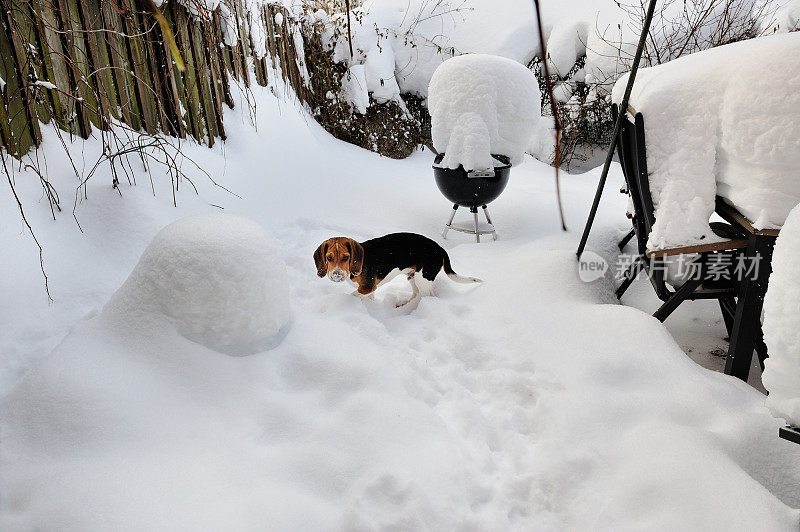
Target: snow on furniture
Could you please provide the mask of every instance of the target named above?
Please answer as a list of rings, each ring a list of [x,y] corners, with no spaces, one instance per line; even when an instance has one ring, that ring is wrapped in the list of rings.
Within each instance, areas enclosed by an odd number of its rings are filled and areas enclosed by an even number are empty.
[[[800,34],[792,33],[759,38],[732,44],[697,53],[651,68],[641,69],[632,93],[630,105],[646,117],[647,155],[650,189],[655,209],[655,222],[649,235],[648,248],[654,250],[719,241],[709,227],[709,219],[715,208],[715,199],[718,194],[748,218],[756,229],[779,228],[793,206],[800,203],[800,121],[800,39]],[[627,79],[624,75],[615,85],[612,97],[615,102],[621,101]]]
[[[765,403],[775,416],[783,418],[791,425],[800,426],[800,278],[797,274],[800,269],[800,207],[795,207],[788,217],[775,246],[773,261],[773,270],[764,303],[764,336],[771,356],[766,362],[762,380],[769,393]]]
[[[714,222],[712,230],[717,238],[713,242],[656,250],[648,249],[648,238],[656,221],[649,179],[645,119],[641,113],[636,113],[631,122],[632,109],[628,109],[617,139],[618,154],[627,186],[626,191],[633,206],[633,235],[626,236],[620,244],[621,250],[634,235],[639,250],[616,293],[618,299],[622,296],[641,270],[645,269],[658,297],[664,302],[653,316],[663,322],[683,301],[698,299],[718,299],[730,340],[730,345],[724,371],[747,382],[753,351],[757,351],[762,369],[767,355],[767,348],[763,340],[760,317],[764,295],[771,270],[772,247],[779,230],[771,229],[757,230],[747,218],[720,199],[716,202],[716,212],[729,223]],[[612,109],[615,117],[619,111],[615,103]]]
[[[128,279],[103,309],[103,314],[126,321],[133,316],[171,321],[183,337],[217,351],[235,355],[249,354],[274,347],[288,321],[288,282],[286,270],[277,245],[267,232],[255,222],[234,215],[217,214],[192,216],[178,220],[161,230],[148,246]]]
[[[433,144],[436,150],[445,154],[440,165],[454,170],[463,165],[466,170],[487,170],[496,166],[492,154],[507,155],[512,166],[520,164],[539,124],[541,116],[541,96],[535,75],[520,63],[502,57],[480,54],[470,54],[450,58],[437,68],[430,81],[428,106],[431,116]]]

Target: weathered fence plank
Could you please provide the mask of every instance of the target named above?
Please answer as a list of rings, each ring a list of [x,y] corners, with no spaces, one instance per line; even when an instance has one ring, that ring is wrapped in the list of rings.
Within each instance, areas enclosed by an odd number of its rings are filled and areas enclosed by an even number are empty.
[[[45,76],[45,80],[55,85],[56,89],[48,89],[48,93],[52,114],[60,128],[70,132],[74,132],[75,123],[69,120],[63,100],[70,99],[69,92],[70,88],[66,65],[63,59],[63,52],[60,38],[55,29],[57,26],[52,8],[51,2],[41,2],[38,6],[30,5],[37,26],[36,37],[36,42],[40,55]]]
[[[189,36],[192,48],[185,53],[193,55],[196,71],[198,83],[198,91],[200,95],[200,103],[203,109],[207,130],[208,137],[207,142],[209,146],[213,146],[215,140],[219,135],[217,124],[217,117],[214,109],[213,102],[214,97],[209,79],[210,69],[210,65],[206,62],[205,55],[202,48],[203,44],[202,35],[198,24],[191,22]]]
[[[74,67],[72,62],[74,45],[73,30],[66,3],[61,0],[55,0],[51,5],[54,15],[54,28],[60,38],[61,57],[67,76],[66,90],[71,96],[65,103],[65,111],[67,120],[71,125],[70,131],[76,131],[83,138],[88,138],[91,133],[91,125],[90,114],[86,107],[85,101],[81,99],[79,87],[80,81],[80,72]]]
[[[209,46],[205,46],[202,50],[204,54],[206,63],[208,67],[209,81],[211,88],[214,117],[217,123],[217,134],[222,140],[226,139],[225,131],[223,121],[224,116],[223,105],[224,98],[223,94],[222,79],[225,74],[221,69],[219,64],[220,56],[219,51],[221,44],[221,40],[216,39],[216,35],[214,31],[215,24],[203,24],[201,28],[203,35],[203,42],[212,44]]]
[[[123,19],[126,32],[130,37],[126,39],[129,49],[129,59],[132,73],[135,80],[135,90],[144,130],[149,133],[157,133],[157,121],[153,88],[149,85],[150,79],[143,36],[148,29],[143,25],[134,0],[123,0],[126,8],[126,13]]]
[[[214,16],[213,33],[219,45],[216,49],[214,54],[217,58],[217,63],[220,73],[221,88],[223,100],[229,107],[234,108],[234,103],[230,89],[229,78],[227,74],[231,71],[231,65],[229,62],[229,53],[223,43],[221,28],[221,23],[219,15]]]
[[[59,128],[87,139],[94,128],[107,129],[115,119],[138,131],[154,134],[164,133],[184,138],[189,134],[199,142],[212,146],[218,138],[225,139],[224,105],[234,106],[229,75],[248,88],[251,82],[251,68],[257,85],[269,86],[269,69],[277,70],[302,100],[306,89],[301,75],[292,33],[296,23],[289,11],[277,4],[264,5],[256,12],[244,8],[243,0],[224,0],[232,18],[224,22],[219,11],[205,12],[194,6],[194,16],[182,3],[166,2],[160,6],[172,29],[186,68],[180,72],[153,16],[138,0],[0,0],[0,75],[4,81],[0,96],[0,144],[11,154],[19,157],[41,141],[40,121],[46,123],[54,119]],[[239,30],[236,45],[225,45],[222,36],[222,24],[227,22]],[[256,49],[262,45],[253,38],[255,32],[266,34],[266,54],[258,59]],[[276,24],[275,14],[281,13],[282,23]]]
[[[40,122],[49,123],[51,119],[52,109],[49,99],[49,89],[38,82],[48,81],[42,58],[43,54],[38,45],[37,33],[38,29],[34,17],[34,13],[30,5],[30,0],[23,0],[12,10],[15,26],[14,33],[15,43],[19,43],[25,65],[28,70],[27,74],[23,77],[26,95],[29,100],[33,114]],[[41,140],[40,131],[37,137],[37,144]]]
[[[72,46],[68,52],[70,59],[69,63],[74,73],[79,95],[82,99],[81,106],[85,111],[92,125],[101,129],[105,127],[105,119],[100,112],[102,109],[98,100],[96,88],[93,82],[92,69],[92,63],[88,51],[88,45],[80,14],[80,0],[59,0],[60,10],[65,29],[71,38]]]
[[[107,30],[105,34],[106,44],[108,48],[108,55],[116,88],[118,103],[123,121],[133,129],[138,131],[141,127],[140,113],[136,99],[134,86],[135,82],[131,73],[121,16],[122,12],[118,5],[116,0],[106,0],[102,6],[102,15],[104,26]]]
[[[246,21],[242,7],[241,0],[232,0],[235,11],[235,15],[239,33],[239,38],[235,47],[236,52],[241,66],[241,80],[248,88],[250,85],[249,71],[247,59],[249,53],[249,33],[246,27]]]
[[[110,125],[109,116],[119,117],[117,110],[117,99],[113,84],[107,53],[105,55],[102,21],[99,16],[99,6],[94,2],[78,1],[81,25],[84,30],[89,70],[88,78],[97,95],[100,106],[101,127],[106,130]],[[94,14],[89,12],[89,5],[95,6]]]
[[[176,10],[177,26],[176,38],[179,48],[183,51],[184,55],[183,59],[186,67],[183,77],[188,107],[188,113],[192,127],[192,135],[199,142],[203,142],[207,129],[205,123],[205,119],[200,101],[200,93],[197,73],[195,67],[194,56],[191,52],[191,42],[189,38],[188,19],[188,14],[182,10]]]
[[[2,13],[2,22],[6,30],[6,40],[4,48],[1,50],[6,68],[6,88],[9,106],[9,115],[11,134],[17,141],[16,147],[20,153],[24,153],[32,146],[38,145],[41,139],[41,135],[32,92],[28,87],[29,63],[27,54],[20,39],[16,38],[20,30],[17,23],[20,9],[25,6],[13,3],[9,6],[3,6]]]

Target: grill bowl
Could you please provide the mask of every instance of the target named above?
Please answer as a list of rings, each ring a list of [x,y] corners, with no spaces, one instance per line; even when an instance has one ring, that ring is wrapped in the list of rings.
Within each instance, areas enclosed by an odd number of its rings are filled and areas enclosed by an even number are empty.
[[[494,158],[506,164],[494,167],[494,176],[469,177],[469,173],[461,166],[456,169],[443,168],[438,166],[444,158],[443,153],[436,156],[433,168],[436,184],[440,191],[450,202],[463,207],[475,208],[483,206],[495,200],[507,186],[511,167],[508,157],[501,155],[493,155]]]

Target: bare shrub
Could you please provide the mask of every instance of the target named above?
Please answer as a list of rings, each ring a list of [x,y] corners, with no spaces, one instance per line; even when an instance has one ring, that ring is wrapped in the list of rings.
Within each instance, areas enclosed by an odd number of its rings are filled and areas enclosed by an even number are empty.
[[[648,35],[647,45],[643,55],[644,65],[654,65],[669,61],[685,55],[758,36],[762,21],[769,18],[775,10],[775,3],[771,0],[664,0],[655,14]],[[634,34],[638,34],[644,22],[646,3],[640,0],[628,0],[618,3],[625,15],[627,25]]]
[[[562,138],[562,156],[567,167],[590,157],[596,148],[606,150],[610,143],[613,125],[609,92],[617,78],[629,70],[647,9],[648,0],[620,0],[618,4],[624,19],[619,25],[595,29],[600,42],[587,45],[587,52],[607,64],[586,66],[586,57],[580,58],[566,75],[553,77],[553,83],[568,84],[572,90],[570,98],[557,102],[563,127]],[[647,37],[647,44],[642,57],[642,66],[653,66],[696,52],[756,37],[775,13],[776,3],[772,0],[666,0],[659,3]],[[530,64],[543,85],[539,58]],[[543,92],[543,114],[550,114],[549,105]]]

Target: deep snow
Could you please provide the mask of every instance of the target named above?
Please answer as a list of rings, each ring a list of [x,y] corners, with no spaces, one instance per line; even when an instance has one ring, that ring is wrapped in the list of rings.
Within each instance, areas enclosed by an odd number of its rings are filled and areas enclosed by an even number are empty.
[[[800,319],[800,288],[796,277],[800,264],[800,207],[795,207],[789,216],[776,242],[772,264],[773,269],[767,294],[764,301],[764,337],[770,353],[769,359],[765,362],[764,381],[770,392],[766,405],[778,416],[795,425],[800,425],[800,333],[797,326]]]
[[[226,117],[227,142],[210,150],[185,142],[183,148],[210,174],[242,197],[227,194],[190,169],[201,195],[182,185],[173,208],[168,178],[156,175],[154,197],[143,174],[119,196],[106,173],[95,176],[76,211],[85,233],[66,215],[52,222],[35,178],[21,171],[15,181],[44,250],[55,302],[48,306],[42,287],[36,249],[21,225],[9,195],[0,196],[0,248],[15,251],[0,262],[0,322],[4,324],[0,414],[0,527],[7,530],[234,529],[510,529],[674,528],[796,530],[800,521],[800,449],[775,437],[781,422],[769,415],[762,395],[738,380],[703,369],[688,359],[662,325],[643,312],[614,303],[608,276],[586,284],[577,277],[575,234],[559,234],[552,169],[533,160],[514,170],[507,190],[492,206],[501,240],[477,245],[465,237],[444,241],[457,271],[485,279],[480,287],[462,287],[444,278],[437,281],[438,297],[424,298],[415,309],[394,309],[395,296],[411,290],[398,278],[374,303],[352,297],[344,287],[316,278],[312,255],[319,241],[341,233],[361,240],[401,229],[437,236],[451,208],[436,190],[431,173],[432,154],[423,151],[404,161],[388,160],[333,139],[290,102],[254,86],[259,132],[250,127],[242,94]],[[130,274],[149,242],[169,222],[190,214],[217,212],[219,208],[254,220],[273,236],[286,270],[293,321],[278,347],[249,356],[233,357],[184,337],[178,324],[146,308],[138,315],[119,314],[106,304]],[[606,192],[591,243],[607,258],[627,222],[623,196]],[[599,173],[562,177],[567,219],[573,231],[582,225]],[[54,184],[66,194],[77,185],[52,134],[43,149]],[[72,146],[89,163],[99,146],[91,142]],[[608,191],[622,182],[615,166]]]

